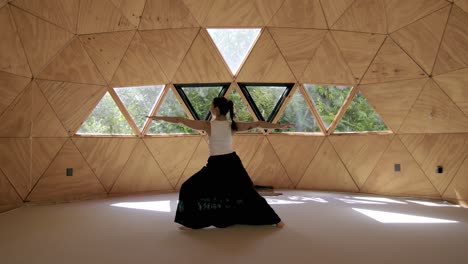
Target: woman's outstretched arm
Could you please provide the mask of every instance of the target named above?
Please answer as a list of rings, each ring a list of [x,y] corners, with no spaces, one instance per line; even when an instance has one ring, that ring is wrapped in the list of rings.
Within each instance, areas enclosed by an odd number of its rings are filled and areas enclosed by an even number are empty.
[[[190,128],[197,130],[209,131],[210,125],[209,126],[209,121],[199,120],[192,120],[185,118],[181,117],[163,116],[147,116],[147,117],[157,121],[160,120],[160,121],[164,121],[172,123],[177,123],[182,124]]]
[[[272,129],[284,129],[289,128],[294,126],[294,124],[275,124],[263,121],[257,121],[255,122],[236,122],[238,129],[237,131],[243,131],[248,130],[259,127],[259,128]]]

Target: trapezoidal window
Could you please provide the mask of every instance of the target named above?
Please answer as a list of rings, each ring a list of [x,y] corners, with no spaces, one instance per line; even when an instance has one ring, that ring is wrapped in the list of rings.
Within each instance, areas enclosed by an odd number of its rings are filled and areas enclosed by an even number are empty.
[[[272,122],[278,112],[285,99],[291,91],[293,84],[272,84],[250,83],[239,83],[242,92],[249,103],[258,120]]]
[[[76,134],[110,135],[130,135],[134,133],[124,116],[121,112],[111,95],[107,91],[106,93],[95,108],[82,125]]]
[[[312,84],[304,84],[305,89],[315,106],[326,127],[329,128],[343,104],[353,87],[351,86],[324,85]]]
[[[209,110],[211,105],[212,101],[215,97],[224,96],[230,84],[228,82],[223,84],[182,84],[174,85],[177,91],[194,118],[197,120],[210,120],[211,114]]]
[[[261,30],[260,28],[212,28],[207,30],[209,34],[225,61],[234,76],[239,70],[239,69],[257,40]]]
[[[379,131],[389,131],[388,127],[385,124],[381,118],[378,114],[363,95],[359,91],[349,105],[345,113],[339,122],[334,132],[356,132]]]

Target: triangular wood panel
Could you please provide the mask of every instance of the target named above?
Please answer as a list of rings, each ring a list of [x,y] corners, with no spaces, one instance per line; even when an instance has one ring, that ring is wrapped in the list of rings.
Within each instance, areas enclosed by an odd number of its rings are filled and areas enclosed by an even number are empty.
[[[354,76],[357,82],[360,81],[385,39],[384,35],[364,33],[333,31],[332,34],[343,56]]]
[[[322,9],[321,5],[319,0],[285,0],[280,8],[269,22],[268,26],[277,27],[304,28],[327,29],[327,24]]]
[[[1,170],[0,171],[0,213],[16,208],[21,206],[23,202],[21,198],[20,198],[15,190]]]
[[[401,125],[420,93],[422,89],[428,80],[427,78],[421,78],[419,79],[409,80],[367,85],[361,85],[359,88],[362,93],[368,100],[385,122],[394,132],[398,131]]]
[[[68,140],[64,145],[32,191],[26,199],[33,202],[50,201],[69,201],[95,197],[102,197],[106,195],[106,192],[72,141]],[[67,168],[73,168],[73,176],[66,176],[66,172]]]
[[[25,198],[31,189],[32,185],[30,174],[31,170],[30,166],[31,158],[31,139],[24,139],[2,138],[0,141],[0,168],[12,184],[22,198]]]
[[[328,33],[317,50],[309,65],[306,68],[300,80],[301,82],[308,83],[340,84],[352,84],[356,82],[353,75],[334,40],[331,34]]]
[[[325,139],[314,158],[307,168],[302,178],[297,185],[296,188],[301,189],[310,189],[334,191],[340,191],[359,192],[359,189],[356,185],[351,176],[335,151],[332,145],[328,139]]]
[[[135,33],[132,31],[127,31],[123,32],[104,33],[89,35],[81,35],[80,38],[84,47],[106,81],[110,83],[114,74],[122,59]]]
[[[363,84],[394,81],[420,78],[426,75],[424,71],[400,48],[391,38],[387,38],[363,78],[361,83]]]
[[[259,148],[263,141],[264,137],[263,135],[237,135],[233,137],[233,148],[236,153],[242,161],[244,167],[247,167],[255,154]]]
[[[44,66],[73,38],[73,34],[68,32],[67,31],[52,24],[44,21],[17,8],[12,7],[12,12],[15,19],[19,34],[21,38],[33,75],[37,76]]]
[[[325,137],[321,136],[303,136],[269,135],[268,140],[278,156],[294,186],[296,186],[303,175],[309,164],[315,156]]]
[[[259,147],[257,151],[252,159],[246,169],[255,185],[268,186],[272,186],[276,188],[292,188],[293,184],[273,148],[266,137],[265,137],[262,143]]]
[[[264,21],[262,17],[255,6],[255,2],[251,0],[215,0],[203,24],[204,27],[260,27],[265,25]]]
[[[57,154],[63,146],[67,139],[65,138],[33,138],[32,141],[31,181],[33,186],[39,179],[50,165],[55,158]]]
[[[59,54],[38,76],[38,78],[42,79],[63,81],[90,84],[101,84],[105,85],[106,83],[96,67],[85,51],[80,42],[79,38],[75,38],[66,48],[62,50]]]
[[[219,82],[231,82],[232,78],[226,65],[221,56],[205,31],[201,30],[197,36],[173,78],[173,83],[196,83]]]
[[[257,9],[259,13],[262,17],[265,25],[267,25],[273,16],[279,9],[284,2],[286,0],[255,0],[255,4]]]
[[[9,8],[8,4],[0,9],[0,32],[2,32],[2,45],[0,45],[0,71],[3,71],[21,76],[32,77],[26,56],[21,42],[16,29],[13,18],[10,14]]]
[[[300,78],[302,75],[305,69],[314,55],[316,50],[327,33],[327,30],[301,29],[269,28],[270,33],[278,46],[286,61],[289,65],[296,78]]]
[[[449,4],[447,1],[441,0],[413,0],[409,1],[403,0],[391,0],[386,6],[386,11],[388,27],[389,33],[393,32],[414,22]]]
[[[466,158],[457,173],[452,181],[443,195],[444,200],[445,199],[449,198],[450,199],[463,200],[468,201],[468,158]]]
[[[61,121],[69,134],[74,134],[92,111],[99,101],[105,94],[106,88],[103,86],[78,84],[62,82],[58,82],[42,80],[38,80],[37,82],[43,93]]]
[[[138,142],[138,143],[122,171],[120,175],[117,179],[110,192],[111,193],[131,193],[138,192],[161,191],[171,191],[173,188],[156,162],[148,149],[142,140]]]
[[[388,195],[406,195],[427,197],[436,198],[440,198],[440,194],[434,187],[425,175],[398,137],[394,137],[392,142],[377,164],[375,168],[361,190],[364,192]],[[400,164],[400,172],[394,172],[394,164]]]
[[[452,100],[468,117],[468,68],[433,77],[435,78],[433,79],[438,83],[440,87]]]
[[[126,138],[77,138],[73,140],[92,170],[100,180],[105,189],[109,192],[130,156],[138,142],[138,139]]]
[[[10,0],[0,0],[0,8],[4,7],[8,2]]]
[[[355,0],[322,0],[319,2],[321,2],[324,12],[326,18],[328,23],[329,27],[332,27],[336,22],[351,5],[354,1]]]
[[[180,189],[182,184],[193,175],[197,172],[201,170],[207,163],[207,162],[209,155],[209,150],[207,142],[205,138],[201,137],[199,143],[197,147],[190,158],[190,160],[184,170],[180,178],[177,183],[176,188],[178,190]]]
[[[291,71],[277,46],[270,34],[268,30],[264,30],[244,64],[241,68],[236,81],[249,82],[295,82],[296,79]]]
[[[175,28],[181,28],[198,27],[199,25],[195,19],[192,15],[187,7],[182,0],[147,0],[145,8],[142,15],[141,20],[139,27],[140,30],[160,29]]]
[[[431,78],[427,83],[424,88],[401,127],[399,131],[401,133],[447,133],[468,132],[468,118],[450,99],[438,86]]]
[[[49,0],[45,1],[29,0],[15,0],[12,4],[30,12],[54,24],[66,29],[70,32],[74,33],[76,32],[78,15],[79,7],[79,0],[69,0],[65,1],[61,0]]]
[[[197,21],[199,25],[202,25],[208,14],[215,0],[183,0],[183,1],[186,6],[190,11]]]
[[[423,68],[427,74],[431,74],[435,61],[448,17],[451,7],[452,6],[448,6],[403,28],[391,34],[392,39],[394,40]]]
[[[143,11],[145,6],[146,0],[111,0],[111,1],[114,5],[128,20],[132,25],[137,26],[139,25]]]
[[[468,67],[468,14],[456,6],[453,6],[448,22],[437,59],[434,67],[433,74],[438,75],[463,68]]]
[[[80,34],[88,34],[104,32],[122,31],[127,30],[137,29],[137,26],[131,23],[129,19],[114,5],[112,1],[108,0],[101,0],[97,1],[93,0],[80,0],[80,7],[77,32]]]
[[[442,195],[452,180],[464,160],[468,154],[468,137],[464,134],[437,134],[433,135],[427,134],[421,134],[417,135],[400,135],[400,138],[429,179],[439,192]],[[444,169],[443,173],[436,173],[436,166],[443,166]]]
[[[32,90],[32,105],[31,126],[32,124],[31,133],[32,137],[68,137],[68,133],[52,108],[43,94],[36,82],[32,82],[31,86]]]
[[[191,28],[187,29],[171,29],[165,30],[143,31],[139,32],[143,40],[147,45],[152,54],[162,68],[169,80],[171,80],[179,67],[183,59],[195,38],[199,30],[198,28]]]
[[[115,74],[111,86],[114,87],[119,87],[132,86],[147,85],[164,84],[168,82],[168,80],[159,64],[154,58],[138,32],[137,32],[134,37]]]
[[[381,156],[385,151],[393,138],[393,135],[341,135],[337,136],[332,136],[329,138],[335,149],[338,154],[351,175],[354,179],[359,188],[361,188],[379,160]]]
[[[468,13],[468,0],[457,0],[455,3],[455,4],[467,13]]]
[[[340,30],[359,32],[379,33],[383,34],[387,33],[386,27],[385,10],[384,2],[381,0],[356,0],[345,12],[337,21],[331,28],[333,29]]]
[[[183,137],[161,138],[148,138],[143,140],[147,146],[170,182],[172,186],[176,186],[183,172],[194,152],[200,142],[201,138],[197,136],[192,137]]]
[[[23,77],[0,71],[0,94],[2,95],[0,98],[0,116],[30,82],[30,78]]]
[[[29,137],[31,133],[31,122],[32,100],[32,92],[31,85],[28,85],[16,98],[10,105],[3,113],[0,117],[0,137]]]

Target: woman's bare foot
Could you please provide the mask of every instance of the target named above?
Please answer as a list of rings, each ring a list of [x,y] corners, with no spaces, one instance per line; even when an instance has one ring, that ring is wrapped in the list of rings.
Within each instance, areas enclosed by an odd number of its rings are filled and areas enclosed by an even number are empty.
[[[275,227],[279,228],[283,228],[285,225],[286,224],[282,221],[281,221],[275,225],[277,226]]]
[[[185,226],[179,226],[179,229],[182,230],[191,230],[193,229]]]

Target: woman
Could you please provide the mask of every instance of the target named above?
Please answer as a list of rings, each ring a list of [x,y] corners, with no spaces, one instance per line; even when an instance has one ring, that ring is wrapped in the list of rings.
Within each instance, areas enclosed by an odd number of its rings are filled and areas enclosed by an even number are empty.
[[[283,128],[289,128],[293,124],[274,124],[262,121],[252,122],[234,122],[233,102],[223,97],[218,97],[213,99],[210,111],[214,119],[210,121],[191,120],[180,117],[149,116],[153,119],[174,123],[179,123],[196,130],[202,130],[207,132],[209,139],[209,147],[210,155],[206,166],[183,183],[180,190],[175,222],[182,224],[181,229],[197,229],[207,227],[212,225],[216,227],[227,227],[235,224],[258,225],[275,225],[281,229],[284,224],[265,199],[258,194],[249,176],[236,153],[232,150],[232,133],[259,127],[268,129]],[[231,122],[228,121],[226,116],[229,111]]]

